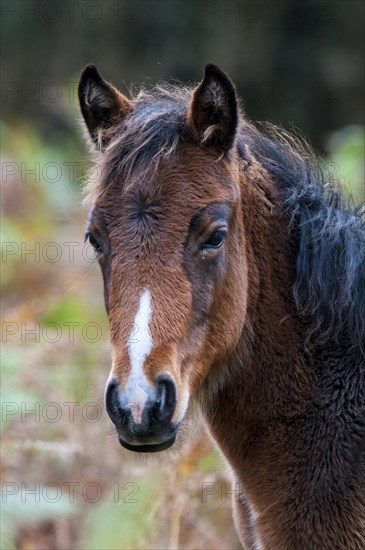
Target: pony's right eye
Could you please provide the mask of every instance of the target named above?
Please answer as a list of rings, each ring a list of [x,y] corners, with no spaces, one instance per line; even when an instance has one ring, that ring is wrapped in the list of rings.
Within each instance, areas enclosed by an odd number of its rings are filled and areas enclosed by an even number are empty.
[[[215,230],[209,237],[202,245],[202,249],[205,250],[215,250],[219,249],[222,245],[224,241],[226,234],[226,228],[222,228]]]
[[[86,237],[93,248],[96,254],[98,255],[102,254],[102,248],[99,242],[92,233],[88,233]]]

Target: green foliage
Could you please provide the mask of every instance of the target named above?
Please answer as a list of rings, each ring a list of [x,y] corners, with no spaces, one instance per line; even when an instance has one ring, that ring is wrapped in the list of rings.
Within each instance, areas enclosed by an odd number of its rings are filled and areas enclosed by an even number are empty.
[[[21,382],[21,375],[26,355],[24,348],[17,346],[12,346],[6,345],[1,351],[1,404],[3,413],[1,417],[2,427],[2,433],[15,422],[19,421],[20,415],[21,403],[30,410],[35,402],[41,402],[42,398],[39,392],[36,388],[23,388]],[[14,414],[6,414],[6,412],[10,413],[14,410]],[[8,409],[6,404],[10,404]]]
[[[349,126],[333,133],[329,141],[330,159],[334,166],[333,167],[348,195],[352,195],[355,201],[365,201],[364,161],[365,157],[365,128],[362,126]]]
[[[209,454],[206,455],[201,458],[198,463],[198,468],[200,472],[213,472],[220,468],[220,466],[221,460],[216,450],[212,449]]]
[[[143,478],[139,480],[137,493],[131,499],[127,497],[123,498],[123,493],[119,502],[104,501],[94,507],[89,514],[83,530],[81,548],[89,550],[118,550],[134,548],[143,549],[148,547],[140,545],[151,529],[155,519],[154,508],[161,495],[161,486],[157,480]],[[134,499],[136,502],[129,501]]]
[[[56,302],[50,305],[43,316],[42,321],[44,324],[51,323],[61,324],[66,323],[77,323],[80,325],[84,325],[99,318],[98,317],[100,312],[94,303],[86,303],[76,296],[68,296],[66,295]]]

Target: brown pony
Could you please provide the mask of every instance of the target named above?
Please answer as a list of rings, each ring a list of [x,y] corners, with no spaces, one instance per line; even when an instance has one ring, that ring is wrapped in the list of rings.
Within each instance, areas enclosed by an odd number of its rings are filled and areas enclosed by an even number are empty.
[[[112,370],[106,387],[106,407],[123,447],[136,452],[159,452],[172,446],[194,407],[200,407],[213,438],[230,464],[240,488],[239,500],[234,502],[234,521],[244,547],[251,549],[280,550],[365,549],[365,230],[361,210],[347,206],[306,148],[284,134],[262,135],[241,113],[232,81],[215,65],[208,64],[202,82],[194,89],[165,85],[128,99],[103,79],[92,64],[84,68],[79,85],[81,111],[97,155],[98,175],[89,182],[86,193],[92,206],[86,235],[96,252],[102,269],[113,354]]]

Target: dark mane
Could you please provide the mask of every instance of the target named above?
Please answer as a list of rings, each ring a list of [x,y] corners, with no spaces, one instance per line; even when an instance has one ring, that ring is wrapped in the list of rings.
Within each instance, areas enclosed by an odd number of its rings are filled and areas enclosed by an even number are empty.
[[[270,174],[278,187],[282,205],[290,214],[292,232],[298,240],[298,250],[296,266],[296,278],[293,288],[293,294],[297,309],[308,318],[310,339],[321,344],[344,337],[354,346],[365,347],[365,230],[364,209],[360,206],[352,206],[344,200],[343,193],[316,159],[305,142],[289,136],[280,130],[271,128],[266,136],[253,126],[243,121],[240,126],[237,142],[238,152],[244,156],[247,145],[251,153]],[[192,89],[175,86],[156,87],[149,93],[142,90],[133,99],[134,109],[115,130],[114,136],[101,161],[102,179],[105,183],[114,179],[121,174],[128,185],[133,185],[133,179],[139,180],[157,169],[160,159],[173,156],[184,137],[185,120]],[[96,184],[91,182],[86,191],[90,194],[96,194]]]
[[[163,85],[155,88],[149,92],[142,89],[133,99],[133,110],[130,115],[123,120],[121,124],[115,127],[114,137],[107,151],[105,167],[113,173],[105,173],[105,179],[110,181],[117,174],[122,175],[128,186],[133,185],[133,180],[140,181],[145,177],[149,177],[157,169],[160,159],[172,157],[183,138],[183,132],[185,125],[188,102],[192,93],[192,88]]]
[[[308,318],[309,326],[308,339],[323,344],[331,340],[339,341],[342,337],[365,352],[365,226],[364,205],[354,205],[350,200],[346,201],[342,190],[325,165],[321,165],[305,142],[297,139],[276,128],[268,127],[269,137],[263,135],[250,126],[247,131],[240,136],[238,146],[242,146],[242,142],[249,145],[256,158],[272,176],[278,187],[283,206],[290,214],[292,232],[298,240],[299,246],[296,263],[296,278],[293,288],[293,294],[298,310]]]

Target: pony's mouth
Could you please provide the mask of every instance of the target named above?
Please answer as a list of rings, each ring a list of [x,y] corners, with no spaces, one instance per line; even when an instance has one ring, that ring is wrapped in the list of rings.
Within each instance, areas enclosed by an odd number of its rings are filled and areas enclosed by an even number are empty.
[[[161,452],[171,447],[175,442],[176,437],[175,435],[170,439],[161,443],[141,444],[132,444],[128,443],[121,437],[119,437],[119,443],[125,448],[131,451],[142,453],[150,453]]]

